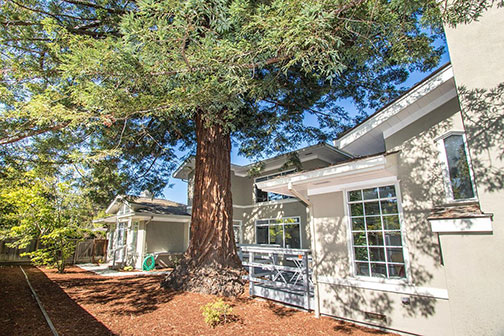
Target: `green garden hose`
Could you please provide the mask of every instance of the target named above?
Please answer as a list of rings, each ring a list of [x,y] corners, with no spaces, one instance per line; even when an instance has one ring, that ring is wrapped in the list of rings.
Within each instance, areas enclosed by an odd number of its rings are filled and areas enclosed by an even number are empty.
[[[155,267],[155,259],[153,255],[148,255],[144,260],[142,269],[145,271],[150,271],[154,269]]]

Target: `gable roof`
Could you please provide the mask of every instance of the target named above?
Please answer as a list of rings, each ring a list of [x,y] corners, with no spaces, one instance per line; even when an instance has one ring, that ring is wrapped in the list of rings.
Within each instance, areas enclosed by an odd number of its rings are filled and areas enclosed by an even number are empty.
[[[452,67],[450,63],[447,63],[416,84],[402,95],[372,114],[362,122],[350,129],[344,132],[334,143],[337,148],[348,150],[359,155],[365,155],[384,150],[384,139],[440,106],[456,96],[456,91]]]
[[[186,205],[168,200],[156,198],[142,197],[123,195],[118,195],[112,202],[106,210],[106,214],[112,214],[117,212],[122,204],[126,203],[133,207],[134,212],[139,213],[145,213],[169,215],[189,215],[186,210]]]

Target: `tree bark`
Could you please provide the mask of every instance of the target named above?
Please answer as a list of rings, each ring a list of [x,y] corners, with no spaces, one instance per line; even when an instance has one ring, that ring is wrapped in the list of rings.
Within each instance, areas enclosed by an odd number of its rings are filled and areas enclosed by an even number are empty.
[[[197,147],[191,225],[191,237],[188,248],[179,264],[171,274],[162,282],[162,286],[178,290],[182,290],[228,296],[236,296],[242,293],[244,282],[242,278],[244,271],[236,251],[236,245],[233,232],[230,157],[231,146],[230,135],[216,120],[206,120],[204,114],[201,110],[195,117]]]

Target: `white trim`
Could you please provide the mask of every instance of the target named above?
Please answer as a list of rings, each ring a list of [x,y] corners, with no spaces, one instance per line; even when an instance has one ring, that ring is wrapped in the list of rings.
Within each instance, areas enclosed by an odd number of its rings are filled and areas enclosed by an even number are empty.
[[[342,190],[344,203],[344,216],[343,220],[346,221],[347,234],[350,264],[350,274],[356,279],[364,279],[365,282],[375,282],[377,281],[391,284],[402,283],[406,282],[411,284],[411,275],[410,268],[411,266],[409,256],[409,247],[405,238],[404,215],[402,205],[401,190],[399,184],[399,180],[396,179],[395,183],[387,183],[385,182],[373,184],[371,179],[368,184],[364,184],[356,188],[347,188]],[[405,270],[405,279],[383,279],[371,276],[358,276],[355,267],[355,258],[353,245],[352,228],[351,218],[348,205],[349,203],[347,195],[349,191],[357,189],[364,189],[384,186],[393,184],[395,188],[398,211],[402,247]],[[370,259],[367,263],[371,263]]]
[[[417,87],[413,90],[402,97],[390,106],[379,112],[367,120],[339,139],[334,141],[335,146],[341,149],[347,146],[378,126],[407,107],[413,104],[421,98],[437,88],[454,77],[453,73],[452,66],[448,66],[439,73]]]
[[[319,276],[318,279],[319,283],[357,288],[395,293],[429,297],[439,299],[448,300],[449,298],[447,289],[427,287],[419,287],[404,283],[396,283],[396,284],[381,282],[376,282],[364,281],[359,279],[351,278],[340,279],[331,277]]]
[[[384,154],[350,162],[318,169],[302,173],[274,179],[269,181],[258,182],[257,185],[261,190],[269,190],[269,188],[286,185],[290,182],[295,185],[304,182],[315,182],[320,180],[324,180],[330,177],[338,177],[350,175],[354,175],[358,173],[378,170],[385,168],[386,160]]]
[[[492,222],[490,217],[475,217],[473,218],[467,218],[445,219],[430,219],[429,221],[431,225],[432,231],[437,233],[474,232],[493,232],[492,226]]]
[[[415,112],[410,114],[405,118],[398,123],[388,128],[383,131],[383,137],[387,138],[404,128],[436,109],[457,96],[456,88],[454,88],[449,91]]]
[[[394,184],[398,181],[396,176],[389,176],[387,177],[364,180],[362,181],[344,184],[340,184],[332,186],[318,188],[308,189],[308,196],[323,194],[327,193],[338,192],[343,190],[352,188],[356,189],[369,186],[371,184],[376,184],[376,186],[388,184]]]
[[[437,144],[439,152],[439,159],[442,165],[443,184],[444,184],[446,199],[446,203],[457,203],[471,201],[477,201],[478,199],[471,159],[469,154],[466,136],[464,131],[459,131],[451,130],[434,139]],[[453,135],[458,135],[462,136],[462,138],[470,176],[470,180],[474,196],[473,198],[461,199],[454,199],[452,186],[450,178],[448,162],[444,140]]]

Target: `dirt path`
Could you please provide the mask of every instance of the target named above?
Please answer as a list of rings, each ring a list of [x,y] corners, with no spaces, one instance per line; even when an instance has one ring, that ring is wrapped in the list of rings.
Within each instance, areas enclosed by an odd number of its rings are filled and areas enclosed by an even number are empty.
[[[280,306],[269,302],[250,299],[245,295],[240,298],[226,301],[232,306],[235,319],[230,323],[211,328],[204,323],[200,308],[207,303],[214,301],[217,297],[190,293],[169,292],[159,288],[161,276],[157,275],[138,277],[105,277],[86,272],[76,267],[69,268],[67,273],[59,274],[51,270],[27,267],[26,272],[60,335],[153,335],[157,336],[170,335],[300,335],[353,335],[358,336],[383,334],[382,332],[326,318],[316,319],[312,314]],[[0,335],[51,335],[38,308],[30,295],[23,276],[19,269],[2,267],[0,271],[0,316],[1,320]],[[24,290],[24,295],[18,294]]]
[[[0,335],[52,335],[51,331],[47,325],[43,316],[35,300],[32,296],[29,287],[19,266],[0,266]]]

